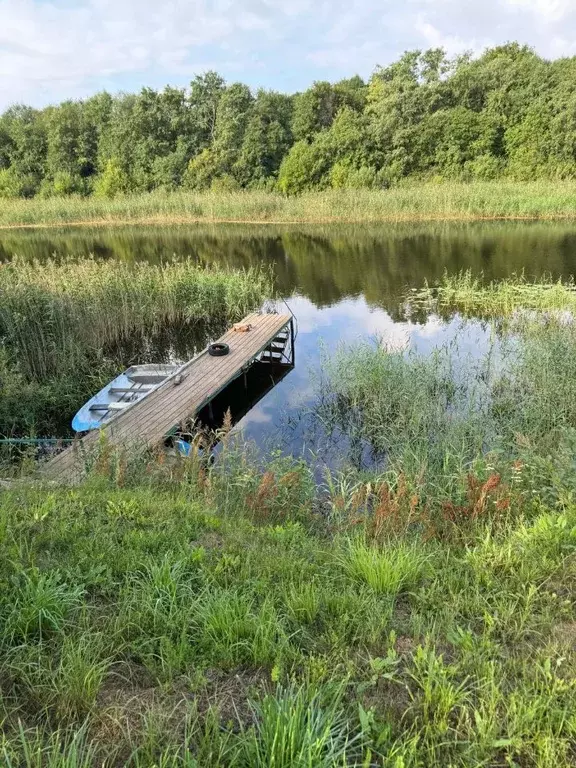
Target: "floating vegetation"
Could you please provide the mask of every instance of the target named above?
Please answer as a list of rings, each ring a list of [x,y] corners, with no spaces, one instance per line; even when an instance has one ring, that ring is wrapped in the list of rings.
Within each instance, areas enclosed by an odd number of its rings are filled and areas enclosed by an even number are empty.
[[[440,283],[411,291],[408,297],[408,307],[423,308],[443,314],[457,312],[467,317],[506,318],[530,311],[556,313],[556,317],[566,318],[558,313],[567,311],[576,317],[576,286],[573,281],[554,281],[550,279],[537,282],[530,282],[523,276],[516,276],[496,282],[484,283],[482,277],[468,271],[453,275],[445,273]]]

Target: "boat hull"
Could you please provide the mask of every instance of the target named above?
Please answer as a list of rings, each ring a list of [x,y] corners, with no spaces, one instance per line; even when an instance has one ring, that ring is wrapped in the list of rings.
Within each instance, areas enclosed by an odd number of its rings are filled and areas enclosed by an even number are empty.
[[[83,433],[100,428],[110,421],[115,415],[141,400],[179,370],[180,366],[168,364],[164,365],[149,364],[132,366],[110,382],[88,401],[75,415],[72,422],[72,429],[78,433]]]

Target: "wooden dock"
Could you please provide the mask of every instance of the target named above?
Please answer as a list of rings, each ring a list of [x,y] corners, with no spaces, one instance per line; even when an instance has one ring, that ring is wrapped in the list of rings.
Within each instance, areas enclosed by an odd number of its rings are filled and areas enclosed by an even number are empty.
[[[263,353],[272,356],[277,337],[285,330],[289,332],[293,329],[291,316],[284,314],[251,314],[240,323],[252,325],[249,332],[227,331],[217,342],[229,344],[229,354],[219,357],[210,356],[205,351],[186,364],[174,375],[170,377],[148,395],[117,414],[99,430],[90,432],[45,464],[40,471],[42,476],[50,480],[61,482],[78,482],[86,472],[86,468],[98,448],[103,432],[107,444],[115,448],[150,447],[157,446],[174,427],[192,418],[231,382],[251,366]]]

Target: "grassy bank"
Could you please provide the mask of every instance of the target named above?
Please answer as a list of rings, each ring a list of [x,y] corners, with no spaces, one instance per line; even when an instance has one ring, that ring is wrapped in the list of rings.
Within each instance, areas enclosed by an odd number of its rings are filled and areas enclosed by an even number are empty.
[[[166,328],[175,328],[192,344],[204,345],[206,335],[218,336],[225,326],[260,305],[272,292],[271,272],[258,268],[242,270],[206,269],[191,261],[170,262],[162,265],[81,259],[50,260],[39,263],[16,259],[1,269],[0,302],[0,337],[3,342],[0,359],[3,389],[0,410],[0,428],[2,432],[38,429],[43,433],[63,410],[70,415],[112,375],[152,348],[156,363],[162,356],[162,340],[165,344],[164,355],[187,352],[170,347],[171,338],[161,339]]]
[[[107,199],[70,197],[26,200],[4,200],[0,210],[0,227],[28,226],[103,225],[130,223],[150,224],[204,222],[284,223],[363,222],[448,219],[465,220],[488,218],[560,218],[576,216],[576,186],[571,182],[478,182],[471,184],[456,183],[408,185],[385,190],[337,190],[309,193],[291,197],[263,192],[146,194]]]
[[[315,488],[310,470],[293,462],[269,462],[262,470],[229,445],[219,466],[206,471],[191,461],[168,465],[154,458],[145,466],[124,466],[110,478],[104,466],[79,489],[22,489],[0,492],[0,672],[2,681],[0,749],[3,765],[39,768],[104,766],[237,767],[352,766],[517,765],[559,768],[573,764],[575,680],[576,509],[570,501],[553,510],[539,499],[514,491],[510,506],[496,505],[494,473],[474,477],[468,511],[443,530],[426,524],[423,509],[399,487],[372,477],[368,483],[335,476],[325,488]],[[405,512],[411,508],[420,521],[408,528]]]
[[[576,681],[576,475],[574,471],[576,374],[576,327],[537,314],[519,325],[511,339],[500,337],[469,367],[461,366],[454,348],[422,359],[372,346],[345,348],[325,363],[318,415],[353,437],[369,441],[389,459],[383,471],[327,473],[319,484],[316,468],[288,458],[262,457],[223,433],[220,458],[210,467],[196,458],[114,456],[105,448],[87,480],[78,488],[24,484],[0,494],[0,756],[7,766],[45,767],[286,768],[349,766],[412,768],[440,765],[563,768],[574,764]]]

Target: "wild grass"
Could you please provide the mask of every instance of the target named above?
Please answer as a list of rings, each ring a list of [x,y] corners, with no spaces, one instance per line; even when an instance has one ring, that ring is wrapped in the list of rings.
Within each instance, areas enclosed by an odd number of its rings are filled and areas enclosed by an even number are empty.
[[[254,709],[256,727],[248,732],[248,737],[240,749],[238,764],[250,768],[268,768],[274,766],[285,768],[312,766],[323,768],[351,765],[355,755],[362,754],[357,745],[359,734],[350,739],[348,719],[341,703],[343,687],[326,693],[292,685],[284,689],[280,687],[274,694],[267,695]]]
[[[350,346],[343,345],[323,363],[318,400],[312,411],[330,434],[343,435],[349,440],[351,459],[356,446],[364,442],[370,446],[378,462],[387,467],[394,477],[401,473],[415,484],[400,490],[407,505],[414,494],[419,494],[422,486],[435,495],[445,494],[451,498],[464,490],[458,485],[475,460],[487,450],[497,448],[501,441],[497,426],[489,416],[494,375],[491,351],[473,366],[464,366],[465,373],[457,367],[457,351],[450,346],[435,351],[428,357],[367,342]],[[394,500],[383,497],[375,505],[389,505]]]
[[[160,265],[141,263],[130,265],[120,262],[70,259],[39,263],[16,259],[3,267],[0,294],[0,335],[27,377],[38,379],[82,365],[88,353],[93,355],[136,332],[151,332],[170,324],[227,321],[238,318],[261,303],[272,292],[271,275],[260,268],[232,271],[202,267],[191,261],[175,261]]]
[[[493,318],[506,318],[516,314],[520,311],[549,312],[569,311],[573,316],[576,312],[576,287],[572,281],[546,279],[536,283],[528,280],[522,275],[486,284],[480,276],[468,271],[453,275],[445,273],[439,285],[425,287],[411,292],[408,298],[409,306],[422,307],[445,314],[459,312],[466,316]]]
[[[365,583],[376,592],[395,598],[402,591],[409,591],[416,587],[426,573],[430,557],[420,543],[415,546],[404,542],[400,542],[388,547],[377,549],[361,541],[354,541],[349,544],[348,550],[342,558],[342,565],[346,573],[351,577]]]
[[[3,383],[3,396],[0,402],[0,430],[4,435],[11,432],[45,434],[62,424],[63,414],[67,414],[66,423],[87,398],[133,361],[130,350],[135,338],[139,338],[144,352],[167,327],[178,328],[180,337],[189,337],[203,347],[209,334],[218,336],[226,326],[259,306],[273,291],[271,272],[261,267],[233,270],[201,267],[191,260],[173,261],[157,265],[97,260],[91,258],[51,260],[40,263],[17,258],[1,268],[0,301],[0,371]]]
[[[394,767],[509,765],[567,768],[574,764],[576,679],[576,478],[574,459],[576,422],[572,408],[576,333],[573,326],[535,317],[498,350],[499,362],[478,366],[478,384],[461,377],[465,370],[442,354],[420,360],[375,346],[343,350],[325,379],[339,385],[340,408],[351,398],[352,425],[380,444],[390,459],[381,472],[327,473],[318,486],[314,467],[285,457],[254,457],[242,441],[227,437],[218,461],[207,467],[198,456],[168,460],[164,454],[124,458],[122,473],[105,461],[76,488],[23,483],[0,493],[0,756],[6,766],[117,767],[354,766]],[[352,368],[337,377],[345,360]]]
[[[293,222],[304,223],[344,221],[361,222],[441,219],[512,218],[549,218],[575,217],[574,182],[498,182],[454,183],[412,183],[385,190],[330,190],[287,197],[278,193],[247,191],[227,193],[196,193],[192,192],[156,193],[118,197],[111,200],[74,197],[4,201],[0,213],[0,226],[33,226],[70,224],[161,223],[212,222]]]
[[[534,493],[555,504],[559,476],[563,483],[572,483],[572,455],[576,441],[576,421],[572,404],[576,395],[576,325],[562,315],[554,319],[550,312],[546,316],[522,315],[522,321],[514,325],[514,332],[501,334],[496,324],[485,348],[471,352],[457,340],[424,356],[369,343],[341,348],[324,363],[318,398],[312,412],[335,439],[347,438],[349,460],[354,460],[358,443],[368,445],[388,479],[385,485],[357,491],[360,500],[368,493],[370,510],[376,528],[380,517],[397,520],[398,526],[418,525],[420,514],[433,508],[442,519],[477,518],[489,508],[505,511],[515,501],[517,493]],[[465,341],[466,328],[463,324],[461,341]]]
[[[566,495],[559,511],[534,498],[508,510],[504,521],[493,507],[475,520],[461,519],[457,528],[422,532],[399,533],[388,518],[376,534],[369,518],[371,500],[358,501],[358,484],[332,483],[347,495],[348,529],[341,533],[322,512],[327,508],[326,489],[313,486],[311,467],[273,459],[264,469],[237,454],[232,444],[226,471],[211,466],[202,480],[190,460],[135,465],[119,482],[96,474],[76,488],[22,486],[0,497],[0,671],[2,682],[0,752],[4,764],[18,766],[254,766],[451,765],[512,764],[568,766],[572,764],[576,659],[574,651],[576,508]],[[257,513],[252,490],[267,485],[266,472],[273,472],[277,480],[300,474],[299,523],[290,519],[295,496]],[[375,477],[369,481],[374,489],[384,481]]]

